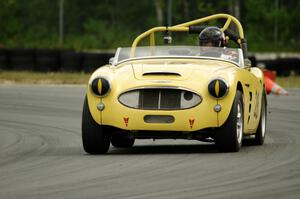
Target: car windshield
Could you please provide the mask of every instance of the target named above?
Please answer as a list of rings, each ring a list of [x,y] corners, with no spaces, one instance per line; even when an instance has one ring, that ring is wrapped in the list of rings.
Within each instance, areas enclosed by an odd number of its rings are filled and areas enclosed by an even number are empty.
[[[135,49],[131,48],[118,48],[114,58],[113,64],[116,65],[120,63],[134,59],[149,58],[176,58],[209,59],[215,59],[227,61],[231,62],[241,67],[242,57],[242,53],[241,49],[230,48],[216,47],[189,46],[148,46],[146,47],[136,47]]]

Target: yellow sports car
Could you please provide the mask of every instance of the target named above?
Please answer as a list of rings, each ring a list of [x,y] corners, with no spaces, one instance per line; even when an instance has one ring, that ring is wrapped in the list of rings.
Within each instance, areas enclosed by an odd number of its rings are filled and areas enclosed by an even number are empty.
[[[256,145],[262,145],[265,139],[266,125],[266,110],[267,102],[264,84],[264,75],[259,68],[251,67],[251,62],[246,58],[247,48],[242,26],[238,20],[231,15],[223,14],[217,14],[173,26],[167,27],[155,27],[145,32],[137,37],[130,48],[118,48],[109,64],[99,68],[92,74],[88,83],[87,92],[83,107],[82,120],[82,138],[84,150],[91,154],[107,153],[111,143],[115,147],[132,147],[136,139],[187,139],[214,142],[220,151],[236,152],[240,150],[243,138],[250,137]],[[171,39],[171,32],[185,32],[199,35],[199,45],[193,46],[178,46],[170,45]],[[155,36],[157,32],[163,33],[166,45],[155,45]],[[149,38],[149,46],[139,47],[139,43],[146,38]],[[237,48],[226,47],[230,39],[236,43]],[[222,26],[208,26],[212,21],[223,22]]]

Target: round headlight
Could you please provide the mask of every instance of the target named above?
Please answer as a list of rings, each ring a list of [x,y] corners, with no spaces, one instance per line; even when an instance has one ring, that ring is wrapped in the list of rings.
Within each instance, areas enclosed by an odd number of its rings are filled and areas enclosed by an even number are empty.
[[[228,91],[229,88],[227,83],[223,80],[218,78],[219,79],[214,79],[208,84],[208,88],[209,94],[215,98],[217,98],[218,99],[223,97],[227,95]]]
[[[110,90],[110,86],[109,81],[104,78],[100,77],[99,77],[95,79],[91,82],[91,89],[94,94],[98,96],[105,96],[109,91]]]

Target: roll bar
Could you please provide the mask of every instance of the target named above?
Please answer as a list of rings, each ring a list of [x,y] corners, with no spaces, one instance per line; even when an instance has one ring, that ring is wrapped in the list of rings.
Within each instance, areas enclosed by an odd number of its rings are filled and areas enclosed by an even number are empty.
[[[221,29],[228,37],[228,38],[233,40],[240,45],[241,50],[242,49],[244,57],[246,58],[247,56],[247,45],[242,26],[238,20],[234,17],[228,14],[216,14],[214,15],[213,15],[198,19],[187,22],[180,24],[168,27],[166,26],[155,27],[150,29],[136,37],[132,44],[131,48],[131,52],[130,56],[134,58],[135,52],[135,50],[138,45],[144,38],[149,37],[150,45],[151,46],[155,46],[155,33],[158,32],[185,32],[196,33],[198,28],[198,33],[204,26],[195,26],[212,20],[225,19],[226,19],[226,21]],[[234,24],[239,32],[237,34],[229,29],[227,28],[231,25],[229,24]]]

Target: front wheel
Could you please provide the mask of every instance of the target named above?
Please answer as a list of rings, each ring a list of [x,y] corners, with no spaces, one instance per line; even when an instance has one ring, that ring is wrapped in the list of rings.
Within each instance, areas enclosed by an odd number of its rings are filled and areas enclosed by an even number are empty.
[[[101,125],[95,122],[91,115],[88,104],[87,99],[88,98],[85,98],[83,107],[82,120],[82,139],[83,147],[86,152],[90,154],[103,154],[107,152],[109,148],[110,145],[111,135],[109,127]]]
[[[266,131],[266,122],[267,114],[266,97],[265,92],[263,92],[261,106],[261,111],[259,124],[257,130],[255,134],[254,144],[257,145],[263,145],[265,139]]]
[[[243,96],[243,94],[239,91],[237,91],[236,94],[230,113],[226,121],[218,130],[215,135],[215,142],[219,150],[225,152],[238,152],[240,149],[242,145],[243,132],[244,120]]]

